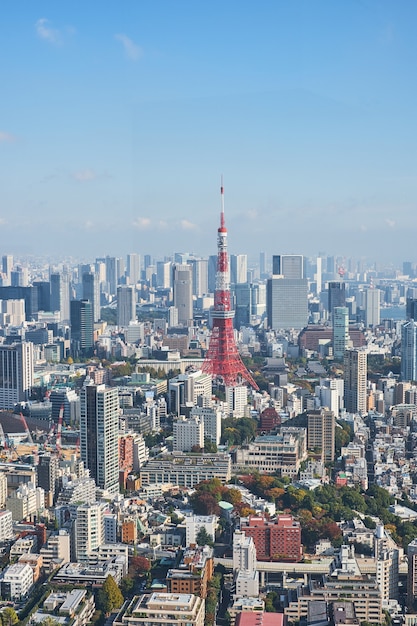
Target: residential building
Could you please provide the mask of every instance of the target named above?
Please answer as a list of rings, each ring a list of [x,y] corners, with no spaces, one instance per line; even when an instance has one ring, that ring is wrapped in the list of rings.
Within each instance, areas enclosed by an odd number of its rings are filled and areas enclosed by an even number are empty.
[[[252,536],[247,535],[241,530],[235,530],[233,537],[233,571],[256,571],[257,559],[255,544]]]
[[[344,358],[344,399],[346,411],[350,413],[356,413],[365,414],[367,410],[366,400],[367,390],[367,353],[363,350],[346,350]]]
[[[1,596],[3,600],[19,600],[27,596],[33,584],[33,572],[31,567],[27,564],[16,563],[6,567],[3,571],[0,580],[0,584]]]
[[[195,546],[184,549],[180,563],[177,568],[168,570],[166,580],[169,593],[194,594],[205,599],[207,595],[207,590],[208,584],[213,575],[214,571],[213,549],[208,546]]]
[[[197,544],[197,537],[201,529],[204,529],[210,537],[213,542],[215,538],[215,533],[217,526],[217,516],[213,515],[203,516],[193,515],[185,516],[186,534],[186,545],[189,546]]]
[[[52,419],[53,423],[58,424],[60,412],[62,405],[64,409],[63,418],[63,424],[70,426],[74,426],[79,425],[80,417],[80,399],[75,390],[68,387],[59,387],[61,388],[52,389],[49,398],[52,405]]]
[[[348,349],[350,340],[349,335],[349,313],[347,307],[335,307],[333,311],[333,355],[336,361],[343,361],[345,351]]]
[[[204,436],[204,440],[208,440],[216,445],[220,445],[222,413],[217,407],[193,407],[190,413],[190,417],[198,417],[203,424]]]
[[[187,419],[181,417],[175,420],[173,424],[173,451],[190,452],[196,447],[201,449],[204,448],[204,425],[202,421],[199,417],[195,416]]]
[[[36,487],[32,484],[22,484],[16,491],[11,492],[6,501],[6,507],[12,514],[13,521],[17,521],[28,520],[36,516],[44,510],[44,490],[40,487]]]
[[[60,624],[71,624],[71,626],[84,626],[91,623],[92,617],[95,611],[94,595],[85,589],[74,589],[70,591],[62,591],[60,590],[51,592],[41,606],[31,617],[32,624],[41,624],[48,617]]]
[[[8,510],[2,510],[0,513],[0,543],[8,540],[14,537],[13,527],[12,512]]]
[[[307,446],[309,450],[316,449],[320,450],[323,462],[333,462],[335,453],[335,432],[336,422],[334,412],[323,408],[319,410],[308,411],[307,416],[308,421],[307,432]]]
[[[76,512],[76,520],[74,526],[75,561],[80,562],[88,562],[92,552],[98,549],[104,542],[103,505],[99,503],[92,503],[94,504],[78,505]]]
[[[403,381],[417,381],[417,321],[411,319],[402,324],[401,331],[401,377]]]
[[[82,389],[80,394],[81,406],[80,432],[81,456],[86,468],[90,470],[90,476],[95,480],[98,487],[111,493],[118,493],[118,439],[119,407],[118,392],[117,388],[109,388],[104,385],[97,385],[87,382]]]
[[[241,530],[248,537],[252,537],[255,546],[258,561],[299,561],[302,557],[301,528],[300,523],[294,519],[291,515],[278,515],[275,520],[269,520],[263,515],[258,516],[252,515],[247,519],[241,519]]]
[[[244,417],[247,409],[248,403],[247,399],[248,395],[248,390],[247,386],[241,385],[236,386],[232,386],[226,387],[226,400],[228,412],[228,415],[232,417],[239,418]]]

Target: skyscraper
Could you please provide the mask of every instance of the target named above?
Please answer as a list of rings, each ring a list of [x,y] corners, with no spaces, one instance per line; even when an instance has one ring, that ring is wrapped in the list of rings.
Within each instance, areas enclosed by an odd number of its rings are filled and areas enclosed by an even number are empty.
[[[193,278],[193,283],[192,287],[193,295],[197,297],[201,297],[203,295],[208,293],[208,263],[207,259],[191,259],[187,262],[192,266]]]
[[[52,311],[60,311],[60,322],[68,322],[70,319],[70,292],[69,275],[66,273],[52,273],[50,276],[51,294],[50,303]]]
[[[103,385],[97,385],[87,382],[81,390],[80,399],[81,408],[80,431],[81,456],[86,468],[90,470],[90,475],[95,481],[98,487],[111,493],[117,493],[119,476],[118,461],[118,427],[119,405],[117,388],[108,388]]]
[[[73,356],[85,358],[92,355],[94,343],[94,329],[92,307],[91,301],[85,300],[72,300],[70,303],[71,340],[71,351]]]
[[[308,280],[304,278],[303,261],[303,255],[273,255],[273,277],[267,281],[267,310],[268,326],[275,330],[292,328],[301,330],[308,324]]]
[[[403,381],[417,381],[417,322],[410,318],[410,320],[402,324],[401,331],[401,377]]]
[[[121,286],[117,288],[117,325],[120,327],[127,327],[131,321],[136,320],[136,312],[135,289],[131,286]]]
[[[346,296],[345,283],[340,281],[334,281],[328,283],[328,308],[329,320],[333,325],[333,313],[335,307],[346,307]]]
[[[29,342],[16,343],[16,344],[0,346],[0,409],[13,409],[15,404],[19,402],[23,402],[28,400],[33,383],[34,367],[33,344]]]
[[[82,274],[82,296],[83,300],[87,300],[91,303],[92,307],[92,312],[93,322],[99,322],[101,314],[100,301],[100,287],[99,278],[97,274],[92,272],[87,272]]]
[[[237,255],[230,255],[230,280],[231,284],[243,284],[247,283],[247,254],[239,254]]]
[[[379,289],[371,288],[365,290],[365,323],[366,327],[377,327],[380,323],[380,308],[381,292]]]
[[[176,307],[178,311],[178,322],[184,325],[188,325],[193,318],[192,278],[192,269],[191,265],[185,264],[175,264],[173,267],[173,287],[174,307]]]
[[[338,361],[343,361],[345,351],[348,347],[349,341],[349,312],[347,307],[335,307],[333,317],[333,352],[334,358]]]
[[[363,350],[346,350],[344,358],[344,399],[346,411],[350,413],[357,413],[364,414],[367,409],[366,401],[367,387],[367,353]]]
[[[134,285],[139,282],[140,278],[140,255],[136,253],[131,253],[127,255],[127,272],[128,281],[130,285]]]

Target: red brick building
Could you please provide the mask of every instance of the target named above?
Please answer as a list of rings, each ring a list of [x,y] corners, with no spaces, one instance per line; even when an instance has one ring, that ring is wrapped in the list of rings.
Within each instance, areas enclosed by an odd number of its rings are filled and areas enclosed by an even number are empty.
[[[276,410],[272,407],[267,407],[269,408],[264,409],[260,415],[260,419],[259,428],[260,431],[267,432],[272,430],[281,424],[281,419],[279,415]]]
[[[257,516],[253,515],[246,521],[241,523],[241,530],[248,536],[252,537],[257,551],[257,560],[264,561],[300,561],[302,557],[301,528],[299,522],[294,519],[291,515],[278,515],[275,520],[268,520],[262,515]]]

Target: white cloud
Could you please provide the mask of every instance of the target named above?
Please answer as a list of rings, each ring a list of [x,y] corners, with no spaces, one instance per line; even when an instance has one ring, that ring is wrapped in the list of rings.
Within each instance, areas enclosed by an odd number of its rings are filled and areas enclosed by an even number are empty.
[[[151,221],[149,218],[145,217],[139,217],[134,220],[133,225],[136,228],[140,230],[144,230],[149,229],[151,225]]]
[[[394,220],[387,218],[386,217],[385,222],[389,228],[394,228],[394,227],[396,223]]]
[[[7,223],[6,219],[0,217],[0,225],[5,225]]]
[[[92,221],[90,220],[86,220],[84,223],[84,230],[88,230],[92,229],[94,225]]]
[[[60,31],[50,26],[50,22],[45,18],[41,18],[36,22],[35,26],[38,37],[50,43],[57,44],[61,43],[61,36]]]
[[[115,39],[121,42],[123,46],[125,54],[130,60],[137,61],[142,55],[142,49],[135,43],[127,35],[123,34],[115,34]]]
[[[15,141],[16,139],[16,137],[8,132],[0,131],[0,143],[10,143]]]
[[[72,176],[76,181],[83,182],[88,182],[96,179],[97,175],[95,171],[91,169],[84,169],[73,173]]]
[[[198,228],[199,227],[195,224],[189,221],[184,219],[185,220],[181,220],[181,228],[184,230],[197,230]]]

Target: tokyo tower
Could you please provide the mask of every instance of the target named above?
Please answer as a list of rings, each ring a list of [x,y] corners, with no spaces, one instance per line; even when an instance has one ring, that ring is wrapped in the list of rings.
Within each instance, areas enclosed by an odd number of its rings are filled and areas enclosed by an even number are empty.
[[[208,351],[202,368],[204,372],[221,379],[226,387],[235,387],[245,381],[255,389],[259,388],[243,363],[238,351],[235,340],[233,325],[234,312],[231,308],[231,302],[229,278],[229,263],[227,249],[227,230],[225,225],[224,206],[224,189],[221,185],[221,205],[220,226],[218,230],[218,246],[216,280],[214,303],[214,308],[212,313],[213,325]]]

